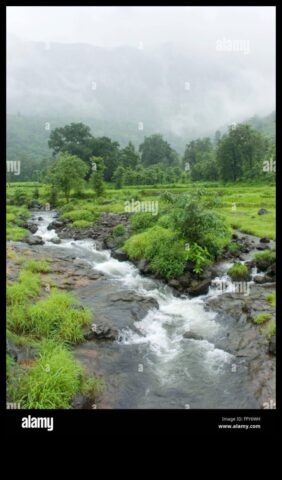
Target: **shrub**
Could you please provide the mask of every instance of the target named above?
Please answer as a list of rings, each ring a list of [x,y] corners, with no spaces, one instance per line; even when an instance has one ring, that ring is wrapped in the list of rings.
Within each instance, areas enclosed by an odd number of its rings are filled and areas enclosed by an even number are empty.
[[[188,242],[192,244],[195,243],[202,247],[206,247],[211,255],[215,257],[219,255],[224,247],[230,242],[231,230],[220,216],[216,213],[206,210],[199,200],[192,199],[184,195],[177,201],[172,215],[174,222],[175,229],[180,231],[183,238]]]
[[[184,247],[184,242],[179,240],[173,241],[166,239],[164,240],[160,239],[157,244],[152,247],[154,250],[154,255],[151,254],[152,259],[150,262],[150,266],[152,270],[161,274],[164,278],[169,279],[176,277],[182,274],[184,270],[186,263],[186,253]]]
[[[203,269],[203,267],[211,263],[211,256],[208,251],[207,248],[204,248],[196,244],[194,244],[187,250],[186,251],[186,260],[192,261],[194,263],[194,267],[193,271],[196,273],[201,273]]]
[[[7,241],[20,241],[27,236],[28,232],[27,230],[20,227],[14,226],[12,226],[8,224],[6,230]]]
[[[156,222],[156,216],[152,215],[151,213],[141,212],[140,213],[136,213],[130,217],[130,223],[132,228],[134,232],[140,232],[145,230],[148,228],[153,226]]]
[[[240,246],[236,243],[233,242],[229,244],[228,247],[229,252],[234,253],[240,250]]]
[[[236,263],[231,267],[230,267],[227,273],[232,279],[234,281],[238,281],[247,280],[249,276],[249,274],[247,266],[239,262],[240,263]]]
[[[122,224],[118,224],[120,225],[116,225],[113,229],[112,233],[114,238],[124,235],[125,231],[125,226]]]

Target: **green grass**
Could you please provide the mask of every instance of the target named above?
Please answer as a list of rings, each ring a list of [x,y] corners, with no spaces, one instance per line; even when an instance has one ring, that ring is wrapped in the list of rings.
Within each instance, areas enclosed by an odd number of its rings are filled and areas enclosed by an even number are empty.
[[[263,328],[263,332],[267,337],[270,340],[273,335],[276,335],[276,322],[274,320],[270,320],[267,325]]]
[[[271,293],[266,296],[266,300],[270,303],[273,308],[277,307],[276,306],[276,292],[273,292]]]
[[[230,267],[227,273],[232,279],[234,281],[238,281],[247,280],[249,275],[249,274],[247,266],[241,263],[236,263],[231,267]]]
[[[255,254],[254,258],[256,262],[263,261],[264,261],[270,264],[274,263],[276,260],[276,251],[270,250],[266,250],[262,252],[260,252]]]
[[[122,224],[118,224],[120,225],[116,225],[113,229],[112,234],[114,238],[116,238],[120,236],[124,235],[125,231],[125,226]]]
[[[42,343],[40,350],[40,357],[36,361],[34,365],[19,377],[19,381],[14,394],[22,408],[31,409],[69,409],[71,400],[80,387],[80,380],[82,373],[82,368],[74,359],[72,353],[67,350],[64,346],[48,341]]]
[[[40,280],[38,275],[23,270],[19,273],[18,282],[8,283],[6,293],[7,306],[12,305],[24,304],[30,299],[34,298],[39,295],[40,291]]]
[[[92,222],[91,221],[83,220],[77,220],[70,224],[71,229],[72,228],[87,228],[91,226],[92,224]]]
[[[255,316],[254,322],[259,325],[262,324],[266,323],[269,319],[270,321],[271,315],[267,313],[262,313],[260,314],[256,317]]]
[[[50,293],[49,297],[38,302],[34,305],[29,306],[27,314],[27,331],[31,334],[39,338],[44,337],[52,337],[66,342],[77,343],[83,340],[82,327],[90,323],[91,317],[91,312],[87,309],[76,309],[71,307],[79,304],[70,293],[60,292],[54,289]]]
[[[50,266],[48,262],[43,260],[29,260],[23,263],[23,267],[24,269],[32,272],[45,273],[49,273],[51,270]]]

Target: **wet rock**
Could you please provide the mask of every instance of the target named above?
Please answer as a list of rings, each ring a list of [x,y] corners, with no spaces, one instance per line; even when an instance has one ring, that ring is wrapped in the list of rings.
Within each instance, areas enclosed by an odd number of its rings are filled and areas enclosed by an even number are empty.
[[[177,280],[180,286],[184,288],[188,288],[190,286],[192,278],[191,277],[191,273],[189,272],[187,272],[177,278]]]
[[[275,263],[271,265],[266,271],[266,276],[267,274],[270,278],[271,276],[271,281],[273,281],[276,277],[276,265]]]
[[[28,206],[30,207],[28,208],[35,209],[40,209],[42,208],[42,204],[41,203],[36,201],[31,201],[33,202],[30,202]]]
[[[170,281],[169,279],[168,285],[172,287],[172,288],[179,289],[181,285],[180,286],[180,282],[176,279],[171,279]]]
[[[262,244],[263,245],[258,244],[256,247],[257,250],[261,251],[266,250],[270,250],[270,247],[268,245]]]
[[[39,221],[42,221],[43,219],[44,218],[40,216],[36,219]]]
[[[276,355],[276,335],[273,335],[271,338],[270,343],[269,341],[269,346],[268,350],[270,354]]]
[[[52,222],[48,225],[47,229],[50,230],[52,230],[58,228],[60,228],[64,226],[64,223],[62,221],[56,220]]]
[[[270,276],[264,275],[256,275],[254,278],[254,282],[258,284],[262,284],[267,283],[272,281],[272,278]]]
[[[120,261],[127,261],[129,258],[127,254],[127,253],[120,249],[116,249],[118,250],[113,250],[111,254],[113,258],[114,258]]]
[[[43,245],[44,243],[43,239],[39,236],[31,235],[33,236],[29,236],[22,240],[25,242],[29,244],[30,245]]]
[[[187,289],[187,291],[191,296],[195,296],[204,295],[208,293],[209,287],[211,283],[211,281],[210,279],[206,279],[197,283],[196,285],[191,287]]]
[[[268,237],[264,237],[260,239],[260,242],[263,243],[270,243],[270,239]]]
[[[75,395],[71,403],[73,409],[78,409],[76,410],[83,409],[93,409],[94,400],[90,396],[84,395],[79,393]]]
[[[237,240],[239,238],[237,234],[235,233],[233,233],[231,238]]]
[[[150,272],[151,271],[150,269],[149,262],[147,260],[143,259],[137,263],[137,267],[141,273],[146,274]]]
[[[74,310],[78,310],[82,311],[80,310],[85,310],[83,305],[77,304],[73,304],[69,306],[70,309]]]
[[[26,228],[33,234],[38,230],[38,226],[37,225],[32,223],[28,223]]]
[[[84,338],[88,341],[96,339],[97,340],[109,340],[113,341],[118,339],[119,334],[118,330],[107,324],[94,324],[96,323],[92,324],[91,330],[84,335]]]
[[[54,244],[60,244],[61,243],[61,239],[57,237],[53,237],[55,238],[50,239],[50,243],[51,242]]]
[[[204,338],[200,335],[199,335],[192,331],[188,331],[183,334],[183,338],[187,339],[200,340],[204,340]]]
[[[262,208],[258,211],[258,215],[261,215],[269,213],[267,212],[269,211],[263,208]]]

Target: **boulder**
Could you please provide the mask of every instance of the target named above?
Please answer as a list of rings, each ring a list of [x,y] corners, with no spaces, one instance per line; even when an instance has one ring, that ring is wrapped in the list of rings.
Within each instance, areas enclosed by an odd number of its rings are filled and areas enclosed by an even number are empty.
[[[50,239],[50,243],[51,242],[54,244],[60,244],[61,243],[61,239],[57,237],[53,237],[55,238]]]
[[[276,335],[273,335],[270,340],[269,344],[269,348],[268,349],[269,353],[274,354],[272,355],[276,355]]]
[[[270,239],[267,237],[262,237],[260,240],[261,243],[270,243]]]
[[[203,340],[205,339],[201,336],[192,331],[188,331],[183,334],[183,338],[188,339],[199,340]]]
[[[258,211],[258,215],[261,215],[269,213],[267,212],[269,211],[263,208],[262,208]]]
[[[118,250],[113,250],[111,254],[113,258],[114,258],[120,261],[127,261],[129,257],[128,257],[127,253],[120,249],[116,249]]]
[[[33,235],[31,235],[27,237],[22,241],[24,241],[30,245],[43,245],[44,243],[43,239],[39,236]]]
[[[256,275],[254,278],[254,282],[258,284],[260,284],[267,283],[272,281],[272,278],[266,275]]]
[[[209,287],[211,283],[211,279],[206,279],[204,280],[199,282],[193,281],[198,284],[196,284],[193,286],[187,289],[187,291],[191,296],[195,296],[204,295],[208,293]]]
[[[36,201],[33,201],[29,203],[29,208],[34,209],[40,209],[42,208],[42,204]]]
[[[91,327],[91,330],[84,335],[84,338],[89,341],[94,339],[99,340],[109,340],[113,341],[118,339],[119,334],[118,330],[107,324],[97,324],[93,323]]]

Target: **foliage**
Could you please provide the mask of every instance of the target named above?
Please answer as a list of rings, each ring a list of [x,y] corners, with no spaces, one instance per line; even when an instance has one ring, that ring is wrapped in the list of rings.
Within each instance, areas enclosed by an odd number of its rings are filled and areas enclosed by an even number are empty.
[[[235,281],[247,280],[249,276],[249,274],[247,266],[239,262],[238,263],[234,263],[228,270],[227,274]]]
[[[112,233],[114,238],[124,235],[125,231],[125,226],[122,224],[118,224],[120,225],[116,225],[113,229]]]

